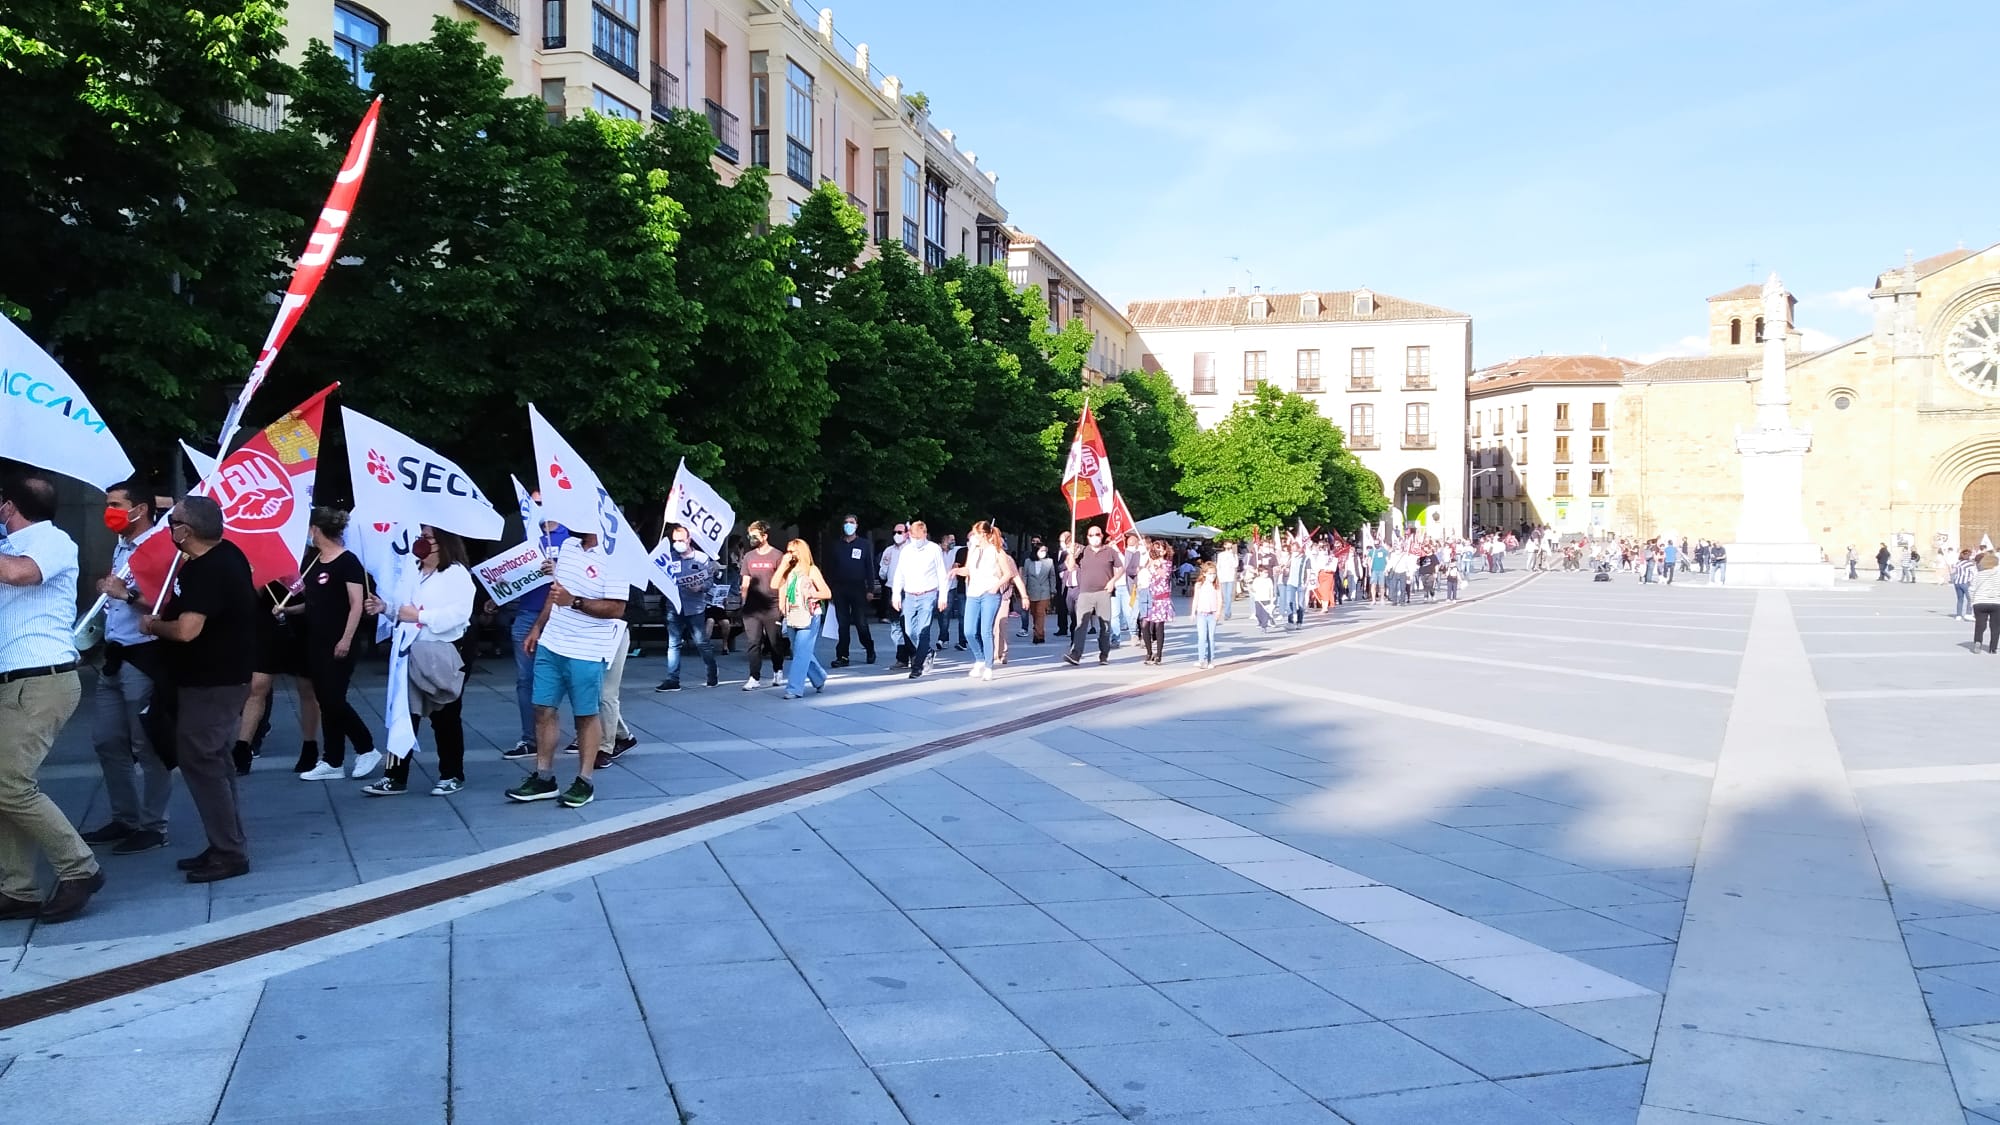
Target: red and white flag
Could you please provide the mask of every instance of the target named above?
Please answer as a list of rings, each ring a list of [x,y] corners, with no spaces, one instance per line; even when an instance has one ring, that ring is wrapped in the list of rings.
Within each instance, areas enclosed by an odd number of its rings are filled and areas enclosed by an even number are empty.
[[[251,566],[253,581],[260,586],[273,581],[293,582],[299,575],[298,557],[307,536],[327,396],[339,385],[333,383],[270,425],[220,462],[191,492],[215,498],[223,512],[226,538],[244,552]],[[148,603],[156,603],[178,552],[168,536],[155,536],[142,543],[131,557],[132,573]]]
[[[1135,528],[1135,522],[1123,498],[1122,493],[1114,490],[1113,495],[1114,500],[1105,531],[1106,543],[1113,542]]]
[[[1066,498],[1076,519],[1106,514],[1111,512],[1115,490],[1105,445],[1087,401],[1072,446],[1062,482]]]
[[[353,210],[369,160],[377,127],[381,98],[374,99],[352,137],[347,155],[305,248],[298,259],[288,290],[246,383],[228,412],[219,440],[219,449],[226,453],[246,407],[267,376],[279,352],[332,263],[342,235]]]

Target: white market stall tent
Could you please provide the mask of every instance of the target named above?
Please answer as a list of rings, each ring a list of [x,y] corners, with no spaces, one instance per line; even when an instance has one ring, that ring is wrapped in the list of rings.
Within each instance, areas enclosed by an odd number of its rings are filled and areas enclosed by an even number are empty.
[[[1176,511],[1170,511],[1139,521],[1134,525],[1136,531],[1145,536],[1158,538],[1215,539],[1221,535],[1220,529],[1196,524],[1193,520]]]

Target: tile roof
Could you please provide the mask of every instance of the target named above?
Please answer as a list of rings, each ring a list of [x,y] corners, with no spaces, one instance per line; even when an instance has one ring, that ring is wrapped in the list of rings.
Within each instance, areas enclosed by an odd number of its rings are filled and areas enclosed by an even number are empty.
[[[1737,355],[1733,356],[1701,356],[1669,357],[1629,372],[1623,377],[1630,382],[1706,381],[1747,379],[1760,362],[1760,357],[1755,355]]]
[[[1468,382],[1468,394],[1475,396],[1521,387],[1548,384],[1615,384],[1642,365],[1623,358],[1590,355],[1526,356],[1474,372]]]
[[[1915,262],[1913,266],[1915,275],[1920,278],[1959,263],[1974,255],[1974,251],[1959,248]]]
[[[1744,299],[1761,296],[1762,288],[1761,283],[1750,283],[1713,295],[1706,299],[1710,302]]]
[[[1127,317],[1135,327],[1212,327],[1240,325],[1363,322],[1426,319],[1470,319],[1468,314],[1367,290],[1345,291],[1306,291],[1261,294],[1253,293],[1210,297],[1133,301],[1127,307]],[[1373,312],[1355,316],[1352,301],[1357,292],[1373,293]],[[1301,298],[1309,294],[1319,297],[1319,312],[1316,317],[1301,315]],[[1259,296],[1268,301],[1268,314],[1260,320],[1250,317],[1250,303]]]

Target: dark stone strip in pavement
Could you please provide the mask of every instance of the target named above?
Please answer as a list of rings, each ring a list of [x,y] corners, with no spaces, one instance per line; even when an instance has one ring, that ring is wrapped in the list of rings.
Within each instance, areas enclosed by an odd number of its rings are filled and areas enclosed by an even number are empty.
[[[306,943],[835,787],[876,773],[990,739],[1003,737],[1116,704],[1191,685],[1220,674],[1309,652],[1511,592],[1532,580],[1532,575],[1502,589],[1352,628],[1335,634],[1219,663],[1214,669],[1186,672],[1078,699],[724,799],[698,807],[342,906],[0,998],[0,1031],[16,1027]]]

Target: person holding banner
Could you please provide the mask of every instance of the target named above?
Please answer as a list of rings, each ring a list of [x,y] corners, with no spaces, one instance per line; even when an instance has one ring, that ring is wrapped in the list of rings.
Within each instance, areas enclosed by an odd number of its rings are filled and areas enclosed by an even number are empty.
[[[521,733],[516,745],[503,751],[502,758],[512,760],[533,757],[535,753],[535,710],[533,700],[534,668],[535,662],[532,652],[524,646],[527,637],[540,617],[547,600],[549,588],[546,584],[526,591],[511,604],[515,614],[510,629],[516,676],[516,700],[520,715]],[[538,544],[545,558],[543,565],[552,573],[555,553],[569,536],[567,529],[555,521],[536,519],[537,526],[523,526],[529,534],[536,534]],[[530,493],[535,517],[540,515],[540,492]]]
[[[420,727],[423,715],[431,716],[438,762],[437,779],[430,793],[435,797],[452,795],[464,787],[465,742],[462,709],[467,664],[461,648],[469,631],[476,595],[466,548],[458,535],[425,525],[411,545],[411,556],[418,562],[419,576],[412,603],[395,607],[393,621],[419,625],[408,656],[409,699],[412,727]],[[362,792],[372,798],[406,793],[414,753],[392,760],[380,780],[363,788]],[[364,608],[370,616],[393,612],[379,597],[370,595]]]
[[[826,604],[833,595],[814,559],[809,546],[801,539],[793,539],[787,545],[785,556],[773,576],[773,584],[778,592],[778,603],[791,653],[791,669],[783,697],[787,699],[801,698],[808,680],[816,692],[823,692],[827,677],[826,671],[818,662],[815,649]]]
[[[142,719],[164,670],[160,665],[165,647],[139,631],[138,592],[118,574],[129,574],[128,564],[138,539],[152,533],[155,525],[154,488],[136,479],[112,486],[106,493],[105,526],[118,536],[109,573],[98,581],[97,592],[106,597],[103,663],[92,693],[92,738],[104,779],[111,820],[81,837],[90,844],[112,843],[114,855],[133,854],[166,845],[167,809],[172,790],[172,771],[148,739]]]
[[[304,780],[331,780],[345,777],[345,747],[351,739],[357,751],[353,777],[366,778],[382,760],[369,726],[352,705],[348,692],[363,636],[363,620],[368,578],[358,558],[346,549],[342,539],[349,517],[346,511],[321,506],[311,514],[310,537],[315,556],[302,573],[304,585],[296,602],[282,607],[282,612],[304,618],[307,667],[321,712],[322,756],[317,766],[299,775]]]
[[[171,642],[169,665],[176,698],[175,739],[177,764],[206,830],[208,848],[177,863],[190,883],[210,883],[250,873],[246,834],[241,820],[230,738],[248,697],[253,661],[253,615],[257,612],[250,561],[236,544],[225,539],[222,509],[212,497],[190,495],[168,515],[169,533],[185,559],[168,583],[175,592],[164,616],[145,615],[140,623],[142,633]]]
[[[704,551],[693,545],[690,529],[678,524],[670,524],[667,529],[671,552],[657,563],[662,573],[675,586],[679,601],[678,608],[671,604],[666,607],[666,622],[669,644],[665,679],[656,687],[656,693],[678,691],[681,687],[680,675],[683,648],[694,646],[705,664],[705,686],[714,687],[719,683],[713,644],[706,621],[715,566]]]
[[[56,513],[56,488],[46,476],[25,475],[9,481],[0,492],[0,613],[0,920],[37,918],[46,922],[60,922],[78,914],[105,881],[90,848],[58,808],[39,788],[38,774],[60,730],[76,710],[81,694],[73,636],[79,556],[75,543],[51,521]],[[40,898],[35,881],[37,850],[47,857],[59,880],[46,902]]]

